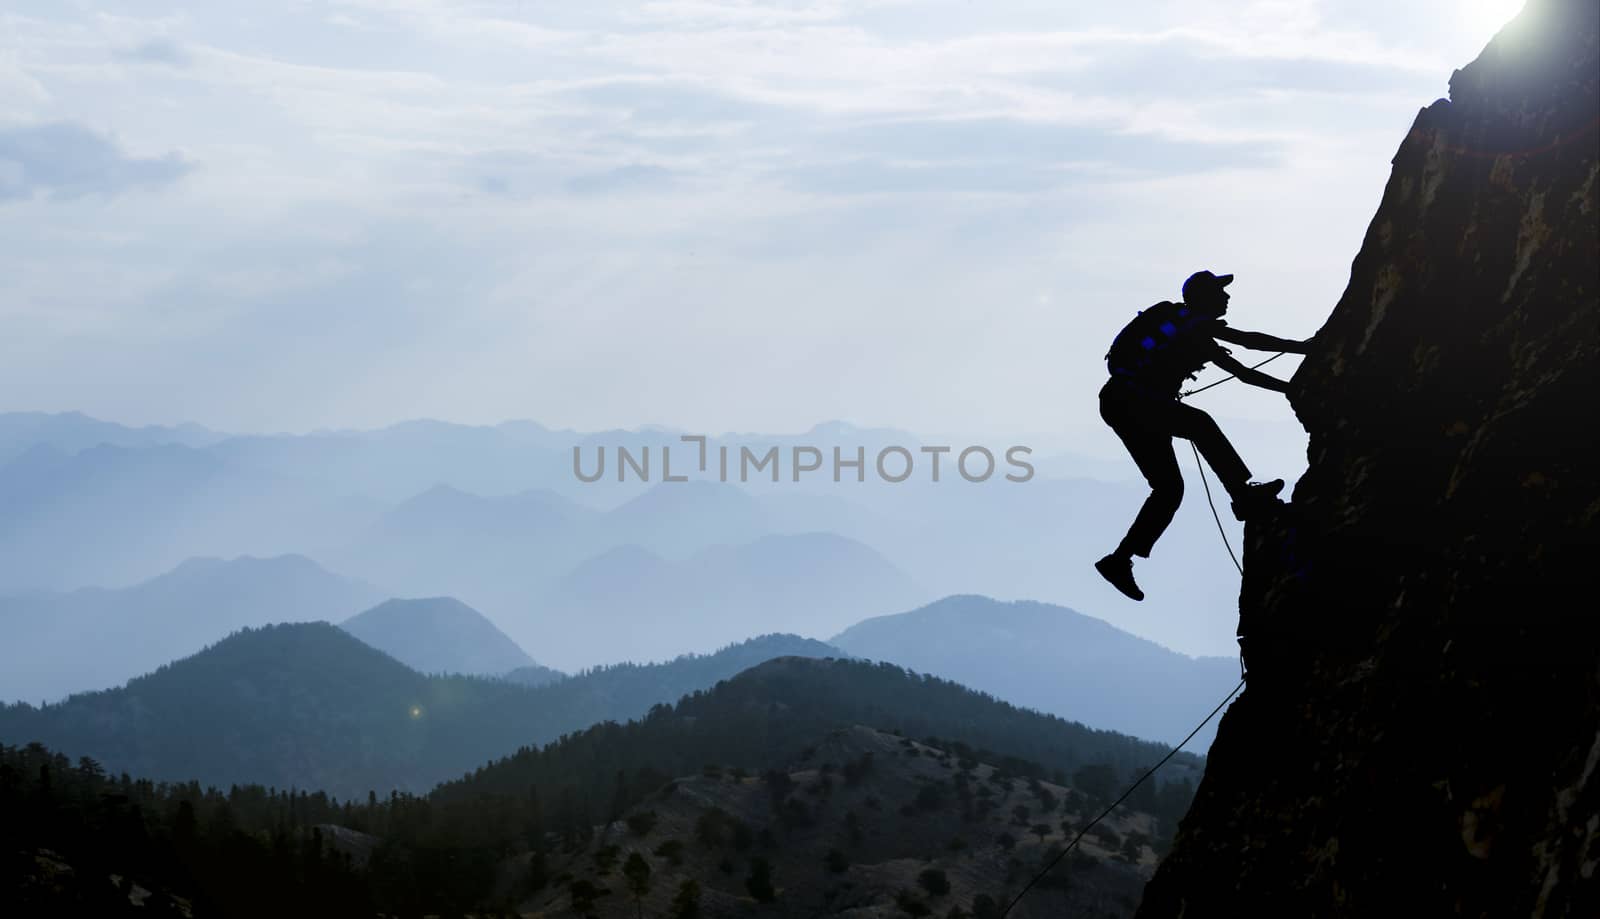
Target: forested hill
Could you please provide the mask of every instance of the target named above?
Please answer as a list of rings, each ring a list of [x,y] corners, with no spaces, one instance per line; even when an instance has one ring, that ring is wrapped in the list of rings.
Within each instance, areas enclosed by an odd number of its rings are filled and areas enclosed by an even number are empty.
[[[90,756],[110,770],[152,779],[319,789],[344,799],[397,788],[419,793],[522,748],[531,749],[592,725],[645,716],[651,706],[709,686],[744,660],[789,649],[815,653],[824,646],[775,635],[706,656],[657,665],[612,667],[536,689],[484,678],[422,676],[328,623],[305,623],[244,630],[197,654],[111,690],[80,695],[40,708],[20,704],[0,708],[0,743],[38,742],[73,757]],[[605,725],[578,736],[640,738],[597,756],[619,758],[605,769],[672,773],[708,762],[757,763],[784,757],[828,728],[860,723],[921,737],[932,735],[1069,770],[1094,760],[1115,763],[1121,772],[1159,757],[1165,748],[1013,707],[943,680],[914,676],[897,667],[788,657],[756,668],[632,726]],[[553,773],[599,774],[582,760],[561,758],[582,745],[572,740],[549,755]],[[480,772],[514,768],[505,763]]]
[[[197,654],[165,666],[118,689],[78,695],[41,709],[21,704],[0,709],[0,741],[16,744],[36,741],[74,757],[90,756],[111,769],[146,778],[219,785],[243,784],[320,789],[344,798],[397,788],[421,791],[446,777],[527,742],[538,707],[532,690],[500,681],[463,677],[425,677],[328,623],[304,623],[243,630]]]
[[[519,796],[535,786],[557,791],[569,804],[597,818],[618,800],[630,800],[672,777],[695,772],[708,762],[757,769],[783,763],[828,731],[859,724],[916,738],[931,738],[976,751],[987,760],[1022,770],[1043,768],[1045,777],[1066,777],[1091,764],[1104,765],[1117,781],[1157,761],[1170,748],[1016,707],[961,686],[890,665],[847,660],[786,657],[766,662],[708,690],[687,696],[675,706],[659,705],[638,723],[601,724],[541,749],[527,748],[434,791],[435,801],[448,802],[487,796]],[[1165,779],[1198,778],[1199,758],[1181,752],[1167,768]]]
[[[1085,796],[1074,821],[1111,799],[1167,748],[1022,709],[945,681],[884,664],[794,657],[774,659],[627,724],[604,722],[538,749],[529,746],[419,797],[357,793],[351,775],[421,774],[488,759],[480,750],[530,730],[542,717],[543,692],[497,680],[422,677],[328,624],[309,624],[249,630],[118,690],[81,696],[42,710],[16,705],[0,713],[0,733],[7,741],[54,730],[78,764],[38,747],[0,749],[0,798],[15,804],[22,822],[0,829],[23,893],[60,914],[73,902],[126,909],[127,896],[97,882],[108,871],[168,898],[196,898],[194,915],[457,914],[506,908],[561,880],[535,869],[559,842],[570,853],[686,775],[752,775],[826,753],[828,739],[865,725],[917,739],[939,738],[941,762],[987,762],[1002,774],[1071,788]],[[1157,852],[1191,799],[1200,760],[1184,753],[1126,802]],[[235,783],[228,794],[202,792],[200,783],[154,784],[148,777],[180,778],[190,763],[198,776],[250,770],[302,776],[332,775],[346,800]],[[928,857],[926,827],[915,820],[872,828],[874,856],[888,866]],[[922,808],[926,792],[897,782],[891,770],[873,780],[885,800]],[[1059,843],[1072,826],[1049,824],[1029,862],[1044,858],[1047,837]],[[1005,859],[1003,834],[982,842],[981,859]],[[1017,880],[984,868],[983,884]],[[62,871],[78,872],[69,890],[58,885]],[[198,908],[209,899],[221,912]]]
[[[539,745],[596,723],[641,717],[652,706],[713,685],[748,666],[780,655],[838,653],[828,645],[792,636],[764,636],[705,655],[691,655],[661,664],[626,664],[600,668],[541,687],[466,676],[424,676],[325,622],[245,629],[191,657],[165,666],[118,689],[78,695],[40,709],[27,705],[0,706],[0,742],[22,744],[36,741],[74,756],[90,756],[112,769],[152,779],[319,789],[344,798],[397,789],[418,793],[525,745]]]
[[[846,657],[845,653],[830,644],[790,634],[768,634],[732,644],[708,654],[686,654],[661,663],[622,663],[591,668],[569,677],[553,679],[527,668],[506,675],[508,680],[542,686],[541,698],[550,709],[570,715],[568,731],[608,720],[628,720],[643,716],[653,705],[677,700],[682,696],[711,687],[747,669],[779,657]]]
[[[1075,788],[1015,774],[973,758],[862,726],[831,732],[790,762],[754,775],[712,768],[668,783],[584,842],[524,858],[531,897],[517,903],[520,914],[552,919],[614,919],[759,916],[763,919],[852,919],[931,916],[940,919],[992,919],[1045,864],[1053,867],[1008,916],[1012,919],[1128,919],[1164,846],[1173,821],[1123,806],[1093,827],[1065,859],[1056,856],[1108,802]]]
[[[526,915],[529,904],[542,916],[638,915],[617,888],[618,841],[657,875],[648,916],[731,916],[749,909],[748,890],[773,917],[858,916],[857,907],[938,908],[940,916],[988,916],[1120,789],[1110,766],[1085,766],[1073,774],[1070,787],[1039,779],[1043,766],[1011,760],[1004,767],[982,762],[959,744],[940,749],[863,727],[851,727],[809,738],[790,764],[762,772],[710,763],[674,780],[616,788],[604,806],[586,807],[569,785],[532,785],[513,794],[421,798],[400,794],[338,803],[324,794],[235,784],[226,793],[191,783],[159,783],[108,774],[94,759],[71,760],[37,745],[0,748],[0,900],[20,915],[177,915],[197,917]],[[1073,913],[1124,917],[1193,791],[1188,781],[1151,786],[1093,830],[1079,850],[1017,914],[1018,919]],[[637,776],[633,763],[572,759],[573,776],[593,775],[591,765]],[[702,910],[684,912],[679,894],[703,886]],[[786,705],[760,704],[774,722],[785,720]],[[772,882],[765,892],[749,883],[764,871]],[[717,723],[700,722],[703,737],[722,734]],[[760,701],[718,690],[727,702]],[[557,746],[582,753],[582,737]],[[582,736],[610,736],[615,725]]]

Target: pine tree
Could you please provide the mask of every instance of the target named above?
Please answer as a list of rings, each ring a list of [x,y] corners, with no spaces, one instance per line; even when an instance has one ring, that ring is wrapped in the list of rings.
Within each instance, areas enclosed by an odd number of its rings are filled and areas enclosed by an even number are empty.
[[[623,873],[630,891],[634,895],[636,902],[636,915],[642,919],[642,898],[649,893],[651,881],[651,869],[649,865],[639,852],[635,851],[630,854],[623,867]]]
[[[746,887],[753,898],[760,902],[773,902],[776,896],[776,891],[772,883],[771,870],[771,865],[764,857],[756,856],[750,860],[750,873],[746,880]]]
[[[523,839],[531,850],[539,851],[543,849],[544,826],[544,819],[537,786],[530,784],[528,789],[523,822]]]
[[[698,881],[691,878],[682,882],[671,904],[671,919],[698,919],[700,907],[701,889]]]

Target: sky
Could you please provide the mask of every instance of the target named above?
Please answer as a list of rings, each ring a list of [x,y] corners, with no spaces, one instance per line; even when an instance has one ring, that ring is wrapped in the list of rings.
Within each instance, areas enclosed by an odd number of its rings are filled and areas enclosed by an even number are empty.
[[[1176,296],[1183,278],[1201,267],[1235,274],[1231,324],[1295,338],[1315,332],[1337,299],[1411,119],[1521,6],[1520,0],[1305,0],[1064,3],[1059,0],[708,0],[544,2],[389,0],[170,3],[9,0],[0,26],[0,410],[78,411],[130,424],[197,422],[232,432],[374,427],[421,416],[474,424],[521,418],[586,430],[657,423],[696,431],[801,431],[827,418],[920,431],[1049,432],[1116,449],[1094,414],[1106,343],[1137,308]],[[1206,394],[1215,413],[1265,422],[1293,420],[1281,397],[1234,384]]]

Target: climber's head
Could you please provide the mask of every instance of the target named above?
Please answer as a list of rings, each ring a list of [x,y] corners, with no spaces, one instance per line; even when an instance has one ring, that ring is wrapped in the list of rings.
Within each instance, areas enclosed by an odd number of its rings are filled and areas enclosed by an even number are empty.
[[[1230,296],[1224,288],[1233,280],[1233,274],[1220,275],[1204,270],[1192,274],[1183,284],[1182,293],[1184,303],[1193,309],[1219,316],[1225,314]]]

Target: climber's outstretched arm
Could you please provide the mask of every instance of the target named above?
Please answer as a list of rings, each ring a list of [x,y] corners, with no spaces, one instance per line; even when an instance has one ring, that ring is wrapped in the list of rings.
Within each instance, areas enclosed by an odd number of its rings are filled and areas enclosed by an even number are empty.
[[[1263,388],[1288,394],[1288,383],[1264,373],[1246,366],[1230,355],[1221,354],[1212,359],[1212,363],[1244,382]]]
[[[1306,354],[1308,350],[1308,342],[1285,339],[1263,333],[1233,329],[1223,325],[1212,333],[1214,338],[1254,350]]]

